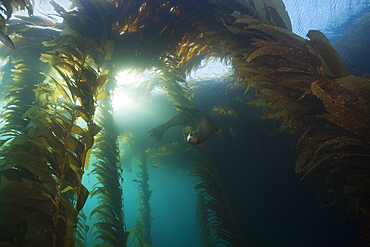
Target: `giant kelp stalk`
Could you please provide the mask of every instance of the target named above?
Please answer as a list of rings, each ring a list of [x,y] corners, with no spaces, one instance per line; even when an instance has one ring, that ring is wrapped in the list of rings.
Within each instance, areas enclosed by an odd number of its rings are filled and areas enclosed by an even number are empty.
[[[211,230],[208,224],[208,220],[204,217],[207,213],[208,209],[202,206],[206,204],[206,202],[202,193],[197,193],[196,214],[196,218],[198,234],[201,238],[200,242],[202,247],[211,247],[212,245],[212,239]]]
[[[245,246],[245,244],[240,233],[235,220],[232,214],[231,209],[228,205],[217,175],[217,172],[211,161],[210,156],[205,144],[192,147],[194,152],[198,153],[200,157],[198,161],[199,166],[193,167],[189,175],[198,178],[198,180],[195,189],[198,195],[197,208],[197,223],[200,234],[202,246],[216,246],[219,244],[227,246]]]
[[[89,192],[80,184],[85,165],[89,159],[89,151],[93,144],[93,136],[99,132],[100,128],[95,125],[92,120],[97,92],[100,92],[105,82],[106,75],[98,78],[96,73],[85,63],[78,63],[76,54],[83,56],[78,50],[72,55],[67,47],[60,45],[58,52],[54,55],[43,55],[43,61],[51,62],[55,72],[59,77],[50,77],[50,84],[39,84],[35,91],[37,104],[28,109],[21,117],[31,122],[26,132],[18,135],[5,147],[3,157],[7,158],[3,169],[11,175],[5,176],[8,181],[2,181],[2,195],[7,195],[8,200],[3,200],[3,208],[14,213],[15,219],[9,222],[19,222],[19,218],[27,221],[22,225],[21,233],[28,237],[27,241],[37,246],[74,246],[74,233],[76,222],[76,214],[82,209]],[[87,127],[83,129],[75,123],[79,116],[87,122]],[[12,202],[20,205],[9,208],[7,204]],[[81,106],[76,105],[77,99]],[[73,44],[70,39],[68,44]],[[69,89],[68,94],[65,88]]]
[[[107,71],[99,73],[92,68],[92,66],[98,67],[95,61],[99,61],[93,55],[98,53],[95,46],[92,42],[81,37],[70,35],[64,35],[43,45],[55,47],[53,55],[47,54],[42,54],[42,61],[48,62],[52,65],[54,73],[50,78],[57,92],[64,98],[62,100],[58,99],[54,104],[56,109],[61,108],[59,115],[65,114],[65,119],[71,123],[69,126],[61,126],[62,130],[67,134],[63,139],[66,149],[59,159],[55,161],[61,164],[61,177],[58,181],[57,194],[59,197],[64,180],[71,179],[67,174],[63,174],[64,170],[70,166],[71,170],[75,172],[76,179],[75,183],[69,185],[73,191],[74,196],[73,205],[73,209],[70,213],[67,223],[67,236],[65,245],[69,246],[74,244],[74,238],[69,237],[74,235],[77,213],[82,207],[79,202],[80,198],[84,196],[84,187],[81,183],[84,170],[89,165],[90,152],[94,143],[94,136],[102,129],[96,125],[93,120],[96,102],[108,96],[108,93],[102,90],[107,80]],[[56,203],[56,213],[53,219],[54,227],[63,222],[59,220],[59,210],[60,204],[58,200]],[[83,128],[75,124],[76,120],[80,117],[85,123],[87,127]],[[62,83],[58,82],[58,77],[62,78]]]
[[[121,177],[118,145],[117,141],[118,137],[116,131],[113,115],[112,101],[109,96],[99,104],[100,113],[97,122],[102,128],[95,141],[95,145],[93,155],[97,158],[97,162],[93,164],[94,168],[91,174],[95,174],[99,182],[95,185],[91,195],[98,196],[98,206],[91,212],[90,217],[95,217],[95,222],[92,229],[93,235],[96,239],[95,241],[99,239],[104,243],[102,246],[114,246],[118,247],[126,246],[127,240],[129,234],[126,230],[124,219],[123,202],[123,191],[121,185],[122,179]]]
[[[98,68],[96,63],[100,61],[94,45],[90,42],[73,35],[66,35],[54,41],[44,44],[48,47],[54,47],[54,55],[43,54],[42,61],[52,64],[53,70],[48,83],[41,83],[45,77],[36,72],[48,70],[40,68],[32,70],[22,64],[22,59],[14,60],[16,72],[14,87],[10,92],[8,112],[4,114],[4,118],[7,122],[3,132],[3,136],[16,138],[7,139],[2,151],[3,162],[2,169],[2,179],[1,196],[5,198],[2,202],[1,206],[6,217],[1,218],[7,221],[1,224],[4,235],[4,241],[21,245],[28,244],[35,246],[74,246],[75,230],[77,213],[82,209],[89,192],[81,184],[81,180],[84,170],[85,164],[88,164],[90,152],[94,142],[94,136],[101,130],[92,120],[95,110],[96,100],[106,97],[107,93],[101,90],[106,81],[106,72],[100,76],[93,68]],[[18,34],[16,39],[17,49],[14,54],[23,54],[26,59],[33,58],[37,60],[40,56],[40,52],[48,50],[40,44],[55,38],[55,29],[50,21],[42,18],[29,19],[21,17],[12,30]],[[20,82],[38,78],[42,76],[36,89],[33,85]],[[29,25],[50,26],[54,29],[32,29]],[[83,128],[75,123],[80,116],[85,122],[87,127]],[[38,65],[39,60],[28,64]],[[36,106],[32,105],[36,98]],[[31,98],[31,102],[24,102]]]
[[[141,150],[139,154],[140,156],[140,167],[141,171],[137,174],[139,179],[138,178],[137,186],[139,190],[139,194],[137,198],[137,202],[139,206],[138,212],[139,214],[139,220],[134,220],[134,224],[131,229],[133,240],[133,246],[140,247],[148,247],[152,246],[151,227],[151,222],[153,219],[151,216],[151,208],[149,202],[151,195],[152,191],[149,190],[149,186],[148,182],[149,180],[149,176],[147,168],[147,159],[146,155],[145,150]]]
[[[81,211],[89,192],[79,183],[82,165],[79,156],[84,150],[84,146],[72,133],[72,129],[79,129],[75,124],[76,117],[69,115],[68,109],[59,108],[55,107],[57,96],[48,85],[39,85],[36,95],[38,105],[32,106],[22,117],[30,121],[27,131],[18,135],[7,145],[3,147],[2,154],[4,158],[3,174],[8,180],[2,181],[1,194],[3,198],[1,206],[5,212],[12,213],[8,216],[8,222],[24,222],[18,236],[13,241],[22,245],[29,243],[33,246],[71,246],[74,241],[75,212]],[[71,191],[78,191],[78,197]],[[47,99],[42,102],[38,99]]]
[[[22,246],[29,242],[35,243],[32,239],[32,234],[37,235],[38,229],[48,229],[48,223],[42,221],[48,210],[53,207],[52,203],[44,203],[42,198],[48,190],[47,186],[43,187],[43,180],[46,184],[52,174],[39,174],[47,172],[48,166],[45,161],[40,160],[40,152],[35,151],[35,147],[20,137],[27,134],[32,130],[26,128],[30,121],[23,116],[32,105],[35,100],[35,96],[33,90],[38,82],[42,81],[44,78],[35,71],[31,66],[24,64],[22,60],[17,60],[17,62],[7,63],[14,66],[12,75],[14,85],[6,97],[7,103],[2,114],[2,118],[5,123],[1,131],[2,140],[0,174],[1,183],[0,188],[0,224],[1,240],[3,245],[12,243]],[[12,83],[4,79],[12,79],[3,77],[3,83]],[[32,191],[32,186],[38,186],[42,187]],[[28,77],[37,79],[29,81]],[[45,204],[43,208],[39,207],[41,204]],[[34,64],[38,64],[36,59]],[[38,237],[41,240],[43,236]]]
[[[86,224],[87,217],[86,216],[83,212],[82,210],[81,210],[78,215],[77,221],[75,245],[77,247],[85,247],[87,246],[88,234],[90,229],[89,225]]]
[[[39,60],[41,52],[46,52],[47,48],[42,45],[40,41],[49,40],[55,38],[58,32],[54,29],[44,29],[38,32],[35,26],[43,25],[55,28],[55,23],[44,18],[34,18],[20,17],[19,21],[10,23],[9,29],[18,34],[14,41],[17,47],[16,51],[10,50],[4,46],[0,48],[3,58],[8,57],[6,65],[2,68],[3,75],[2,84],[11,87],[5,98],[6,105],[2,114],[4,125],[1,130],[2,143],[1,152],[0,178],[1,182],[0,189],[0,219],[1,245],[7,246],[13,244],[20,246],[53,246],[53,225],[52,218],[55,212],[56,180],[60,174],[59,168],[50,164],[44,156],[44,150],[41,146],[47,146],[48,132],[46,124],[52,125],[49,118],[45,123],[44,114],[36,116],[31,113],[34,109],[41,109],[46,103],[48,97],[52,98],[55,94],[51,90],[42,96],[34,93],[39,88],[37,84],[42,83],[45,77],[38,72],[43,71],[50,71],[50,65],[43,63]],[[56,239],[60,246],[65,235],[65,227],[61,225],[54,230],[60,235]],[[68,209],[68,203],[65,203],[64,209]],[[48,149],[51,153],[55,146]]]
[[[18,36],[13,40],[17,46],[17,50],[12,50],[4,45],[0,47],[0,59],[7,62],[1,69],[1,83],[3,87],[10,88],[10,91],[3,92],[6,96],[4,100],[6,104],[2,117],[4,124],[1,131],[3,136],[8,136],[12,133],[16,135],[19,131],[24,131],[29,122],[22,118],[23,114],[32,106],[36,99],[33,90],[36,89],[38,83],[41,83],[46,77],[38,72],[46,72],[50,70],[50,65],[43,63],[39,60],[41,53],[45,53],[48,49],[41,44],[42,41],[49,40],[56,38],[59,34],[57,30],[56,23],[41,17],[35,17],[32,19],[28,17],[17,17],[20,19],[15,22],[10,20],[9,30]],[[40,29],[35,27],[42,26],[48,27],[48,29]]]

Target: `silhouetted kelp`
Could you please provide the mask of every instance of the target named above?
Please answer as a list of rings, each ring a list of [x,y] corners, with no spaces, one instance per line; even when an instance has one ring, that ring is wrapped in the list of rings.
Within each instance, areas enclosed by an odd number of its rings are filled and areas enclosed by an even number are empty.
[[[197,178],[197,183],[195,187],[198,196],[196,216],[198,231],[200,234],[202,246],[217,246],[219,243],[227,246],[246,246],[240,233],[234,217],[228,204],[218,178],[217,172],[210,159],[208,148],[206,144],[199,144],[201,145],[189,147],[200,156],[198,162],[199,166],[192,169],[189,175]]]
[[[142,149],[139,154],[140,156],[140,163],[139,167],[141,171],[137,173],[138,177],[137,185],[139,192],[138,196],[136,200],[139,206],[138,211],[139,215],[139,219],[134,220],[134,224],[130,229],[132,233],[133,241],[133,245],[138,246],[144,247],[148,247],[152,246],[151,227],[151,222],[153,219],[151,216],[151,209],[149,201],[151,196],[152,192],[149,188],[149,183],[148,185],[149,177],[147,166],[147,160],[146,153],[144,149]]]

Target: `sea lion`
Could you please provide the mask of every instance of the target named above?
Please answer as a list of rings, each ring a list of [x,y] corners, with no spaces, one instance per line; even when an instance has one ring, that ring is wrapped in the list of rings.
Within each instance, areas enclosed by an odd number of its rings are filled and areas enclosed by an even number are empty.
[[[204,112],[198,109],[192,108],[186,108],[175,106],[176,107],[182,110],[182,111],[173,117],[167,122],[156,127],[149,131],[151,137],[159,141],[161,140],[163,135],[165,131],[174,126],[181,125],[187,125],[191,126],[196,129],[194,132],[189,133],[187,139],[188,143],[194,145],[202,143],[206,141],[211,134],[217,130],[217,126],[213,122],[211,118]]]

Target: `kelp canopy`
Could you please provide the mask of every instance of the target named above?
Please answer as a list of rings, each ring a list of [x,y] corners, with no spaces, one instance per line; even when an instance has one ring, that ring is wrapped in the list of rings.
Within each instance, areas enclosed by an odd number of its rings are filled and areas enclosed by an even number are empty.
[[[282,120],[281,130],[298,137],[298,156],[295,172],[306,174],[315,171],[322,176],[327,191],[334,194],[335,200],[346,205],[348,211],[356,214],[363,224],[363,237],[357,243],[361,246],[370,241],[369,149],[370,135],[369,129],[370,85],[369,76],[357,77],[350,76],[336,52],[322,33],[313,30],[308,34],[309,40],[305,40],[291,33],[291,25],[283,3],[279,0],[187,0],[149,0],[145,1],[127,0],[71,0],[76,10],[66,11],[56,3],[51,2],[58,14],[63,18],[65,27],[61,27],[54,22],[43,18],[23,18],[9,21],[9,28],[5,27],[6,19],[2,14],[0,38],[5,45],[0,50],[3,59],[8,58],[8,63],[3,69],[3,84],[9,84],[7,103],[2,118],[6,122],[2,131],[0,204],[1,212],[1,242],[10,246],[73,246],[77,213],[83,208],[87,195],[86,189],[81,183],[84,169],[89,163],[90,152],[94,144],[94,136],[101,130],[94,122],[96,102],[109,96],[103,89],[108,77],[114,78],[122,69],[132,69],[138,73],[155,68],[159,74],[143,88],[143,93],[148,93],[156,86],[160,86],[169,93],[174,103],[186,107],[192,106],[191,100],[194,95],[184,84],[186,75],[200,66],[202,60],[216,57],[232,65],[241,84],[246,86],[247,91],[252,85],[258,89],[259,97],[254,103],[263,106],[266,111],[265,117]],[[7,20],[11,17],[13,8],[26,8],[32,16],[32,7],[28,1],[1,1]],[[216,227],[216,234],[231,246],[237,233]],[[206,188],[212,197],[212,186],[206,178],[199,187]],[[49,75],[38,77],[31,76],[41,71]],[[77,124],[77,118],[83,119],[85,126]],[[217,216],[217,205],[209,209]],[[32,58],[39,63],[24,62]],[[232,223],[222,226],[233,228]],[[14,44],[15,50],[8,49]],[[221,215],[221,219],[230,217]]]

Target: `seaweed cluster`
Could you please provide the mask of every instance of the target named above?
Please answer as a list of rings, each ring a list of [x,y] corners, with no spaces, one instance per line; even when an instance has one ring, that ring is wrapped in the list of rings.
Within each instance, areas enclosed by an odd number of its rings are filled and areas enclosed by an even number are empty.
[[[289,133],[298,137],[297,147],[299,156],[296,163],[296,172],[308,174],[313,171],[320,177],[325,189],[334,195],[334,203],[338,202],[345,203],[348,213],[354,213],[363,223],[363,238],[357,243],[361,245],[369,241],[369,235],[367,223],[369,202],[368,200],[369,170],[367,165],[369,161],[369,98],[370,82],[368,76],[358,77],[350,76],[337,54],[323,34],[316,31],[309,31],[310,41],[304,40],[290,33],[243,15],[230,22],[223,21],[224,25],[235,35],[224,47],[233,54],[233,64],[241,83],[247,87],[256,86],[259,91],[259,98],[251,103],[265,106],[265,118],[282,120],[281,130]],[[248,44],[241,49],[237,45],[252,36]]]

